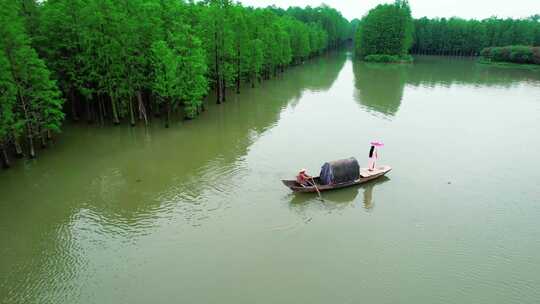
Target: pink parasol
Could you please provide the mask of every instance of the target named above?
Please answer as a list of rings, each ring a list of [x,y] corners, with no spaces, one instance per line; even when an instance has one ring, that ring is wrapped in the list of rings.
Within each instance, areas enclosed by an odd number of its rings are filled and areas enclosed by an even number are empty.
[[[372,146],[379,147],[383,147],[384,145],[382,142],[378,141],[372,141],[371,144]]]

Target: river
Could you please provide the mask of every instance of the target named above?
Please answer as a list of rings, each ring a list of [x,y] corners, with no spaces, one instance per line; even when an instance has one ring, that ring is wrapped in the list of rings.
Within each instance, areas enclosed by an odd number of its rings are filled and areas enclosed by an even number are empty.
[[[13,169],[0,171],[0,303],[430,303],[537,303],[540,298],[540,80],[540,70],[484,66],[470,59],[418,56],[414,65],[378,65],[351,61],[351,53],[339,52],[315,59],[253,89],[247,88],[239,95],[231,94],[224,105],[208,104],[207,111],[194,121],[176,122],[169,130],[156,122],[150,127],[67,125],[48,151],[38,151],[39,160],[16,161]],[[365,166],[370,142],[374,139],[384,141],[379,163],[394,166],[388,177],[366,185],[323,194],[324,202],[315,195],[293,195],[279,181],[293,176],[301,166],[316,174],[324,161],[354,156]]]

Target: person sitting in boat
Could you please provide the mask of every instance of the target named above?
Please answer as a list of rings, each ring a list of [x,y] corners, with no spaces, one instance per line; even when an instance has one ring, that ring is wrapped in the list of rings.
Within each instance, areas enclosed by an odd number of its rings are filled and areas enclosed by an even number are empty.
[[[306,169],[301,169],[296,177],[297,183],[303,186],[312,186],[311,179],[312,181],[313,177],[307,174]]]

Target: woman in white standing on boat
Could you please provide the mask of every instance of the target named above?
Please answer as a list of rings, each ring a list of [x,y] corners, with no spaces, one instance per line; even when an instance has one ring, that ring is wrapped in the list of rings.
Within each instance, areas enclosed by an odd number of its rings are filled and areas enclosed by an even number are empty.
[[[372,143],[371,141],[371,147],[369,153],[368,171],[374,171],[376,167],[376,162],[378,158],[378,152],[377,150],[378,148],[383,146],[383,143],[377,141],[373,141]]]

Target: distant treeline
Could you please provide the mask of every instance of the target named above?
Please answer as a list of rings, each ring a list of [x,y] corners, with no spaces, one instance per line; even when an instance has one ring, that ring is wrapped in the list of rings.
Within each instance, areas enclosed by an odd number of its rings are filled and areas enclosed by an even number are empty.
[[[540,46],[540,14],[524,19],[502,19],[494,17],[482,20],[467,20],[459,18],[440,18],[430,19],[426,17],[412,20],[411,11],[407,0],[397,0],[392,4],[385,4],[379,5],[372,9],[360,20],[356,19],[351,22],[351,29],[355,30],[355,48],[357,56],[363,60],[384,62],[405,60],[408,53],[421,54],[468,56],[478,56],[483,49],[489,47],[518,46]]]
[[[9,165],[8,151],[13,147],[19,156],[26,148],[30,157],[35,157],[35,140],[39,140],[44,148],[53,131],[59,131],[66,112],[75,120],[110,121],[117,124],[124,120],[134,125],[138,121],[148,122],[152,114],[164,116],[167,127],[172,113],[181,109],[185,118],[195,118],[202,110],[202,99],[215,89],[217,103],[225,102],[227,89],[240,90],[242,81],[254,86],[259,82],[283,71],[288,65],[300,63],[308,58],[337,47],[350,38],[349,22],[337,11],[327,6],[302,8],[294,7],[285,10],[273,7],[258,9],[243,6],[228,0],[183,1],[179,0],[134,0],[124,1],[102,0],[0,0],[0,155],[5,165]]]
[[[433,19],[423,18],[414,20],[414,43],[410,52],[417,54],[460,55],[464,56],[479,55],[482,50],[487,47],[498,47],[516,45],[540,46],[540,15],[536,15],[526,19],[506,19],[492,18],[481,20],[467,20],[458,18],[442,19]]]

